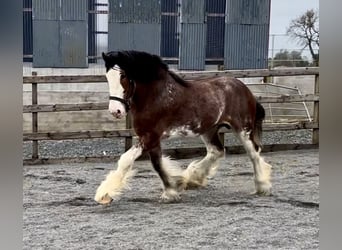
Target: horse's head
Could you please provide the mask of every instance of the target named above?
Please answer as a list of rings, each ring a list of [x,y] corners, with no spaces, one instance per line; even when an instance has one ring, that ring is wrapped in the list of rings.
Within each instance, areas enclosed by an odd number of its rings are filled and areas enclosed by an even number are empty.
[[[103,60],[105,61],[106,72],[106,76],[109,86],[109,91],[110,97],[108,110],[114,117],[120,119],[126,116],[128,109],[127,103],[124,98],[124,89],[121,83],[121,78],[122,78],[120,69],[117,65],[116,57],[108,54],[102,53]]]

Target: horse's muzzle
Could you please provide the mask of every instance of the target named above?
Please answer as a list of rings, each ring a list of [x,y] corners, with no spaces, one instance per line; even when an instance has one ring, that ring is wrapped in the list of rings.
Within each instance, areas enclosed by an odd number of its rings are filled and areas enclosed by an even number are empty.
[[[125,107],[122,103],[115,101],[110,101],[108,110],[116,119],[120,119],[124,118],[127,114]]]

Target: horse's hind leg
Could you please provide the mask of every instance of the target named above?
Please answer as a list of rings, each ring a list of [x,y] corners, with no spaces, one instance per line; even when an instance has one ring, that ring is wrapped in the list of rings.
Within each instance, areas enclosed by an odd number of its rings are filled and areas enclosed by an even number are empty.
[[[149,152],[150,158],[153,166],[156,171],[159,175],[164,185],[164,191],[161,197],[164,200],[171,201],[180,199],[179,192],[183,191],[185,187],[185,180],[183,176],[183,170],[175,164],[177,162],[172,161],[167,157],[163,157],[161,151],[160,145],[148,151]]]
[[[270,195],[271,193],[271,165],[265,162],[263,158],[260,155],[261,147],[259,143],[258,138],[255,137],[251,131],[243,130],[239,132],[236,132],[237,136],[240,140],[245,149],[253,164],[255,176],[254,177],[255,185],[257,194],[266,195]]]
[[[224,147],[219,137],[218,132],[218,128],[216,128],[202,135],[201,137],[206,146],[207,152],[206,156],[202,160],[198,161],[194,161],[190,163],[186,170],[185,175],[187,182],[187,188],[193,188],[207,185],[207,176],[213,176],[219,164],[219,159],[223,157],[224,153]]]

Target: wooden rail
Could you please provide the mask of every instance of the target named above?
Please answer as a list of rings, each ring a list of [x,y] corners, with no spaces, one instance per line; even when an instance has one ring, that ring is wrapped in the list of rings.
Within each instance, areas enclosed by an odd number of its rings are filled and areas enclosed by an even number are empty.
[[[58,76],[38,76],[34,71],[31,76],[23,76],[23,84],[32,84],[32,105],[23,105],[23,113],[32,113],[32,133],[24,133],[23,137],[23,141],[33,141],[32,159],[25,160],[26,163],[33,162],[43,162],[39,160],[38,141],[43,140],[89,139],[98,138],[125,138],[125,150],[131,147],[133,139],[135,135],[132,129],[131,117],[127,115],[126,122],[126,129],[110,131],[86,131],[64,132],[49,132],[43,133],[38,130],[38,113],[43,112],[81,111],[104,110],[108,108],[108,102],[67,104],[56,104],[50,105],[38,104],[38,84],[69,83],[91,83],[106,82],[105,75],[80,75]],[[282,69],[242,70],[220,71],[190,72],[176,72],[182,77],[188,80],[194,80],[197,78],[203,78],[217,76],[229,76],[238,78],[284,76],[292,76],[315,75],[315,89],[314,94],[300,95],[281,95],[274,97],[267,97],[257,96],[257,100],[262,103],[280,103],[303,102],[314,102],[313,122],[303,121],[299,121],[281,124],[269,124],[265,123],[263,127],[265,131],[295,130],[300,129],[313,129],[312,145],[319,146],[319,67],[313,67],[311,68],[300,68]],[[285,148],[305,148],[306,146],[297,145],[283,146],[266,145],[266,149]],[[178,148],[172,151],[177,155],[183,155]]]
[[[25,133],[23,136],[23,141],[42,140],[58,140],[81,139],[108,138],[122,137],[124,138],[137,136],[132,129],[120,129],[122,130],[102,131],[88,131],[66,132],[43,132]],[[263,131],[284,131],[288,130],[309,129],[319,129],[318,123],[314,122],[302,121],[301,122],[272,124],[266,124],[268,123],[263,124]],[[225,134],[231,132],[230,130],[224,130]],[[131,144],[128,146],[131,147]]]
[[[71,111],[75,111],[98,110],[105,110],[108,106],[108,102],[101,102],[97,103],[90,103],[68,104],[45,104],[37,105],[39,104],[29,105],[23,105],[23,113],[44,112],[52,112]],[[257,96],[257,100],[261,103],[283,103],[288,102],[286,103],[295,102],[314,102],[319,101],[319,96],[313,94],[301,95],[303,96],[297,95],[280,95],[276,97],[267,97]]]
[[[182,78],[190,80],[199,78],[199,77],[203,78],[217,76],[227,76],[239,78],[261,77],[290,76],[317,75],[319,75],[319,67],[311,67],[309,68],[302,68],[280,69],[275,69],[271,70],[267,69],[255,70],[237,70],[215,71],[181,71],[177,72]],[[62,83],[84,83],[107,82],[105,75],[79,75],[57,76],[41,76],[33,75],[31,76],[23,76],[23,84],[31,84],[34,82],[41,84]]]

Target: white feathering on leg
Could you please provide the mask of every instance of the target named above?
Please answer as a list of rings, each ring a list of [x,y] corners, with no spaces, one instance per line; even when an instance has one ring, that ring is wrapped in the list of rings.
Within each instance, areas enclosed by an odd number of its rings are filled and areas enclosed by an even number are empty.
[[[124,174],[120,171],[116,170],[112,170],[106,177],[106,178],[97,189],[95,197],[95,201],[102,203],[101,201],[106,193],[111,199],[115,200],[118,199],[120,195],[121,195],[123,190],[128,189],[130,188],[128,184],[129,180],[133,177],[136,172],[136,171],[131,169]]]
[[[114,171],[110,171],[105,180],[101,183],[96,192],[95,198],[94,198],[97,202],[102,204],[106,204],[110,203],[113,199],[117,199],[124,189],[128,189],[128,181],[132,178],[135,173],[132,169],[133,164],[136,159],[140,156],[142,152],[142,148],[139,146],[134,146],[122,155],[119,160],[117,170]]]
[[[179,191],[183,191],[184,187],[185,189],[186,182],[184,174],[184,171],[180,166],[178,162],[172,160],[170,159],[172,158],[163,156],[162,159],[162,167],[168,176],[171,185],[177,189]]]

